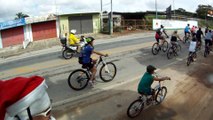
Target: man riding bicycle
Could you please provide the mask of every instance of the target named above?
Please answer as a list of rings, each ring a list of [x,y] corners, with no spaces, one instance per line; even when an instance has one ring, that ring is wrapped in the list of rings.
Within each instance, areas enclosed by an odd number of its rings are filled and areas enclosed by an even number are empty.
[[[153,66],[151,65],[148,65],[146,69],[146,71],[141,79],[139,84],[138,87],[138,93],[148,95],[152,95],[153,100],[154,98],[155,91],[151,88],[152,83],[155,81],[159,81],[170,80],[170,77],[163,77],[161,78],[153,76],[153,74],[156,72],[153,72],[157,69]]]
[[[184,30],[185,36],[186,37],[188,35],[190,35],[190,24],[187,24],[187,25]]]
[[[168,39],[169,37],[166,32],[165,33],[164,27],[162,24],[161,27],[158,29],[157,30],[155,36],[155,38],[158,44],[159,44],[159,40],[161,40],[161,46],[165,40],[166,42],[164,35],[163,37],[163,32],[165,34]]]
[[[203,32],[200,27],[199,29],[196,33],[196,36],[198,44],[197,45],[201,46],[202,44],[201,36],[205,37],[204,36]]]
[[[205,46],[206,48],[208,44],[210,49],[211,49],[212,43],[213,35],[211,30],[210,30],[206,33],[205,38]]]
[[[87,45],[86,43],[86,45],[82,51],[82,61],[83,67],[88,68],[89,68],[90,72],[91,70],[92,76],[90,78],[89,83],[93,88],[93,85],[95,81],[95,75],[97,71],[97,69],[95,65],[97,60],[98,59],[93,59],[92,60],[91,55],[94,53],[101,56],[106,56],[104,57],[108,56],[108,54],[104,54],[96,51],[94,51],[94,40],[96,40],[92,37],[90,37],[86,38]]]

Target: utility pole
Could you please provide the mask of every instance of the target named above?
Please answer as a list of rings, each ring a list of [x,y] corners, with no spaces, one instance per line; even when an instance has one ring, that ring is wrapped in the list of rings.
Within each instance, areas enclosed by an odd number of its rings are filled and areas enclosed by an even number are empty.
[[[173,5],[174,15],[174,19],[175,17],[175,7],[174,0],[173,1]]]
[[[113,15],[112,4],[112,0],[111,1],[111,8],[110,21],[110,35],[113,34]]]
[[[158,18],[157,15],[158,17],[157,8],[157,0],[155,0],[155,4],[156,14],[156,20]]]
[[[100,20],[101,32],[103,32],[103,11],[102,0],[100,0],[101,5],[101,9],[100,18],[102,20]]]

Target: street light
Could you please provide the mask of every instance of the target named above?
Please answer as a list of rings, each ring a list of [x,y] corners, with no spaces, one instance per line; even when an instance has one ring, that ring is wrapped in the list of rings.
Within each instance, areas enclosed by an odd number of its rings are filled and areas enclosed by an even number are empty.
[[[155,0],[155,4],[156,14],[156,20],[157,18],[157,0]]]

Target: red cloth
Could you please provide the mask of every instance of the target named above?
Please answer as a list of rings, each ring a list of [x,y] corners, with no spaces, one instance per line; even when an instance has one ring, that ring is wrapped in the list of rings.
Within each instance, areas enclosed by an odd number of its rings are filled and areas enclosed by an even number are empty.
[[[31,92],[38,86],[43,82],[44,78],[43,78],[39,76],[33,76],[28,78],[24,77],[18,77],[8,80],[4,81],[0,80],[0,120],[4,120],[5,115],[6,111],[6,108],[13,104],[19,100],[23,98],[28,94]]]

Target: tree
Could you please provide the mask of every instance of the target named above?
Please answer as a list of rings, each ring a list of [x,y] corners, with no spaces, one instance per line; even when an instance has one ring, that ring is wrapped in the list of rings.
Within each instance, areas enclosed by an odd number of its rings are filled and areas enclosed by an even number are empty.
[[[20,13],[17,13],[15,19],[19,19],[27,17],[29,17],[29,15],[25,14],[22,13],[22,12],[18,12]]]
[[[197,14],[199,18],[201,18],[205,19],[207,15],[208,10],[212,10],[213,9],[212,6],[208,5],[199,5],[196,11]]]

